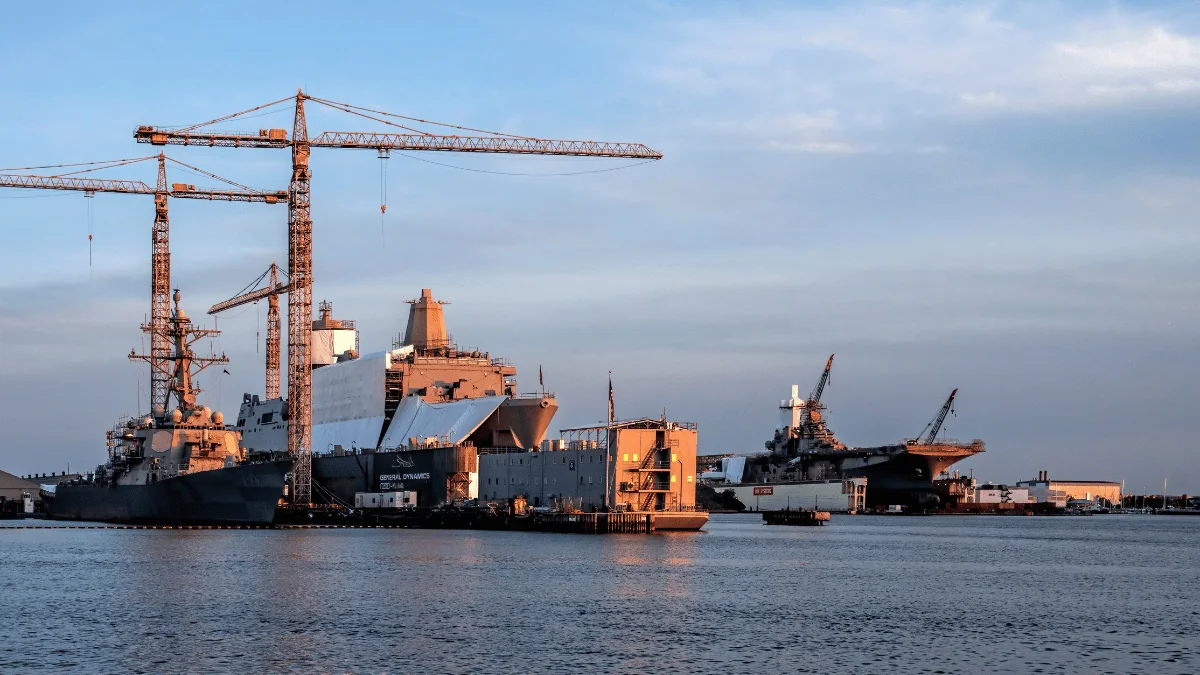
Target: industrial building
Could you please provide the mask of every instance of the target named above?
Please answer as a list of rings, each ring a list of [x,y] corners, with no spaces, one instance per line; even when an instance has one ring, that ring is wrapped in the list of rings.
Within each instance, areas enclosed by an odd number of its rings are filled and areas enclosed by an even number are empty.
[[[1048,471],[1040,471],[1035,479],[1017,482],[1016,487],[1027,488],[1030,496],[1037,502],[1051,502],[1064,507],[1070,500],[1082,500],[1089,501],[1104,500],[1115,506],[1120,506],[1122,496],[1121,483],[1108,481],[1091,481],[1053,480],[1049,478]]]
[[[609,509],[619,511],[692,511],[695,505],[697,431],[694,424],[650,419],[640,419],[599,426],[562,430],[562,439],[542,444],[543,449],[486,452],[479,457],[479,495],[482,500],[505,501],[523,497],[530,506],[566,506],[588,511]]]
[[[41,484],[25,479],[4,471],[0,471],[0,514],[33,513],[35,509],[35,505],[41,502]]]

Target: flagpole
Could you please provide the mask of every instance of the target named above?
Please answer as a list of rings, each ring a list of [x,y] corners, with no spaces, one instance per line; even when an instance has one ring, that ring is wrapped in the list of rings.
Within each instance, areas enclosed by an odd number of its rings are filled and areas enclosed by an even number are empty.
[[[606,428],[606,454],[609,461],[605,471],[605,506],[607,510],[611,510],[614,500],[610,498],[611,486],[610,474],[615,476],[615,462],[613,430],[613,425],[615,413],[612,383],[612,373],[609,369],[608,398],[608,422]]]

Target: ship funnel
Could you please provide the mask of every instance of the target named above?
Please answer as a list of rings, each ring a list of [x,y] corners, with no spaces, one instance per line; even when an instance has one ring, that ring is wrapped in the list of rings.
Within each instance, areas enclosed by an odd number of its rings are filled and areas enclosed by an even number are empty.
[[[407,327],[405,333],[404,344],[413,346],[416,351],[448,347],[449,340],[445,325],[442,307],[445,303],[434,300],[430,289],[422,289],[420,299],[408,301],[410,307]]]

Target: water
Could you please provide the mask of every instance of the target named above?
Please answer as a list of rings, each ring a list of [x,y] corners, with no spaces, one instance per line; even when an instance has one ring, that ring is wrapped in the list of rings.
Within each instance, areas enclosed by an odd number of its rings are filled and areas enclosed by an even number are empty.
[[[1200,518],[1159,516],[1031,517],[838,517],[826,528],[766,527],[753,515],[715,516],[703,533],[612,536],[405,530],[177,531],[0,529],[0,672],[326,672],[330,673],[491,672],[950,672],[1195,673],[1200,664]]]

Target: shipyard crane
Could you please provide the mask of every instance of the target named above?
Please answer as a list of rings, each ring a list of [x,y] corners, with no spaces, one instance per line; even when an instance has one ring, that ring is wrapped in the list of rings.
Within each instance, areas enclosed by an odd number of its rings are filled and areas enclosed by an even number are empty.
[[[294,459],[293,474],[294,502],[311,504],[311,431],[312,405],[311,374],[312,288],[313,284],[310,156],[312,148],[341,148],[375,150],[382,159],[394,150],[623,158],[651,161],[663,158],[662,154],[641,144],[541,139],[428,121],[314,97],[299,90],[295,95],[202,123],[178,128],[140,126],[133,132],[137,142],[158,145],[291,149],[292,169],[289,191],[288,272],[290,277],[288,307],[288,450]],[[305,108],[306,100],[401,129],[408,133],[328,132],[309,137]],[[198,130],[294,100],[294,114],[291,138],[285,129],[262,129],[255,133]],[[414,128],[410,124],[426,124],[487,135],[469,136],[434,134]]]
[[[150,411],[165,409],[174,368],[170,360],[170,339],[167,333],[170,314],[170,267],[168,197],[238,202],[284,203],[288,200],[286,191],[264,192],[251,189],[166,156],[161,152],[156,156],[111,161],[77,164],[69,166],[99,165],[93,168],[51,176],[12,174],[0,174],[0,187],[78,191],[90,198],[97,193],[140,194],[154,196],[155,216],[152,233],[151,280],[151,310],[149,323],[140,327],[151,337],[151,349],[149,355],[131,355],[131,358],[147,361],[151,368]],[[158,169],[156,186],[151,187],[141,181],[102,179],[72,175],[136,163],[157,159]],[[178,183],[167,185],[166,164],[168,160],[179,165],[229,184],[236,189],[199,190],[193,185]]]
[[[813,411],[818,409],[823,391],[829,381],[832,363],[835,354],[831,354],[818,383],[811,393],[802,412],[802,425],[812,420]],[[821,414],[817,413],[819,419]]]
[[[953,404],[958,390],[956,387],[951,393],[935,418],[928,423],[922,433],[926,435],[922,441],[921,434],[909,444],[915,444],[930,445],[935,442],[937,435],[940,431],[948,414],[953,413]]]
[[[275,262],[272,262],[271,267],[234,297],[214,305],[207,311],[210,316],[224,311],[266,298],[268,302],[265,375],[265,395],[267,400],[279,398],[280,394],[280,327],[279,296],[287,292],[289,285],[279,281],[279,271]],[[255,288],[265,280],[267,284],[264,288]]]

